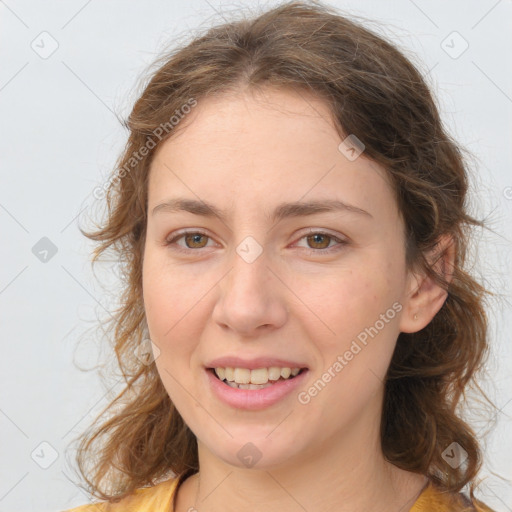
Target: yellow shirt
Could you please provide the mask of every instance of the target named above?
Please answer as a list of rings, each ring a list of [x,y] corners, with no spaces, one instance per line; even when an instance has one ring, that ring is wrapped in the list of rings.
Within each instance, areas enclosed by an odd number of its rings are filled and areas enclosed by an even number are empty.
[[[130,495],[116,503],[100,502],[83,505],[63,512],[174,512],[173,499],[179,479],[173,478],[162,482],[152,487],[140,488]],[[464,501],[459,494],[447,493],[441,491],[430,483],[422,492],[412,507],[408,512],[458,512],[474,510],[478,512],[494,512],[489,508],[481,503],[474,509],[464,507]]]

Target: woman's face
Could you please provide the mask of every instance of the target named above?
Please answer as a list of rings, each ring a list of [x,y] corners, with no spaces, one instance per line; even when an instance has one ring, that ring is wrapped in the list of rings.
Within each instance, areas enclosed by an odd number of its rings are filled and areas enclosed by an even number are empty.
[[[231,465],[267,467],[298,462],[336,443],[363,436],[371,439],[380,414],[383,381],[394,349],[410,284],[405,265],[403,225],[384,169],[343,144],[331,123],[327,106],[318,98],[283,90],[267,89],[264,95],[243,92],[204,99],[181,122],[180,131],[160,147],[152,163],[149,181],[147,234],[143,267],[143,292],[150,337],[160,350],[156,365],[167,392],[191,430],[209,453]],[[262,389],[236,389],[216,379],[208,367],[240,367],[227,377],[261,382],[271,378],[270,385]],[[284,367],[308,368],[293,379],[271,384]],[[160,206],[180,199],[184,208]],[[206,203],[220,213],[220,218],[204,207]],[[253,373],[248,369],[274,368]],[[240,358],[232,361],[214,361],[223,358]],[[311,203],[326,207],[305,207]]]

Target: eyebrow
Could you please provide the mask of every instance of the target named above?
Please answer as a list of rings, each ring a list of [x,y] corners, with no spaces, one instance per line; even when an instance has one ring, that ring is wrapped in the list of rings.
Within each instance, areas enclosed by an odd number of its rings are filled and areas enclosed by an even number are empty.
[[[328,199],[305,202],[287,202],[279,204],[274,210],[269,219],[272,223],[286,218],[306,216],[328,212],[344,211],[359,214],[373,218],[373,216],[367,211],[339,200],[326,200]],[[155,206],[152,211],[152,215],[161,212],[173,213],[183,211],[198,215],[209,217],[216,217],[225,223],[227,218],[227,213],[206,201],[184,198],[173,198]]]

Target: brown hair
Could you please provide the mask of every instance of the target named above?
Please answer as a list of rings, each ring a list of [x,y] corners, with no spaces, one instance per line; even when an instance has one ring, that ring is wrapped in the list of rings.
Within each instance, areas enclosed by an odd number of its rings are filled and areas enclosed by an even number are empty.
[[[363,26],[316,2],[289,2],[250,19],[242,19],[214,27],[185,46],[163,55],[125,123],[130,132],[128,141],[106,190],[107,220],[96,232],[81,232],[99,244],[94,253],[93,263],[109,248],[124,263],[127,272],[119,308],[111,321],[110,330],[118,363],[128,385],[105,410],[111,414],[107,421],[100,413],[91,431],[83,433],[77,457],[79,469],[94,495],[114,502],[137,489],[173,475],[191,474],[198,471],[197,441],[168,397],[154,364],[144,364],[133,354],[147,332],[142,295],[142,265],[147,217],[147,188],[149,167],[156,149],[177,131],[172,126],[162,138],[161,133],[171,117],[183,114],[183,106],[218,92],[264,86],[288,87],[296,91],[308,91],[325,100],[341,138],[354,133],[365,145],[365,155],[387,169],[406,228],[407,268],[420,268],[449,291],[446,302],[428,326],[416,333],[400,333],[387,376],[381,428],[382,450],[388,461],[405,470],[423,474],[448,491],[459,491],[467,482],[473,482],[481,464],[481,453],[475,434],[457,411],[477,371],[482,368],[487,348],[487,322],[484,306],[487,291],[464,269],[471,227],[484,225],[467,213],[468,171],[461,148],[444,130],[434,99],[420,72],[396,47]],[[453,237],[456,253],[452,282],[447,283],[425,256],[445,233]],[[466,462],[457,468],[451,468],[442,457],[443,451],[455,441],[469,454]],[[139,156],[140,148],[149,147],[149,139],[154,143],[145,156]]]

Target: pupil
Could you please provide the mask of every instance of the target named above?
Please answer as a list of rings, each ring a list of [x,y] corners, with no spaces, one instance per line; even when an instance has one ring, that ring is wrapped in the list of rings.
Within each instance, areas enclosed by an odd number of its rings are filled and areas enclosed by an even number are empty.
[[[195,233],[197,234],[191,234],[187,235],[186,239],[187,241],[187,246],[188,246],[201,243],[201,238],[205,236],[199,233]]]
[[[315,235],[311,235],[311,237],[313,240],[312,244],[319,244],[323,246],[325,246],[326,240],[328,237],[327,235],[319,234],[313,234]]]

